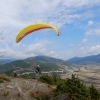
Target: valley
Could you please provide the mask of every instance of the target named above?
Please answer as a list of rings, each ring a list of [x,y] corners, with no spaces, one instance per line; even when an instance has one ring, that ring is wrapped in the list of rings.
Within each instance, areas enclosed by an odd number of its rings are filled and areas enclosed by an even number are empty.
[[[70,64],[60,59],[52,58],[53,57],[41,56],[36,56],[38,57],[33,57],[32,59],[32,57],[22,60],[17,60],[6,64],[0,65],[0,73],[3,74],[14,74],[12,73],[16,72],[18,76],[27,75],[28,75],[32,77],[37,77],[36,72],[35,74],[35,69],[38,64],[41,66],[41,70],[42,74],[41,75],[45,74],[52,75],[58,75],[56,76],[63,78],[61,79],[71,78],[72,73],[73,74],[76,74],[83,82],[87,84],[87,86],[91,86],[89,85],[94,84],[99,90],[100,88],[100,65],[98,64]]]

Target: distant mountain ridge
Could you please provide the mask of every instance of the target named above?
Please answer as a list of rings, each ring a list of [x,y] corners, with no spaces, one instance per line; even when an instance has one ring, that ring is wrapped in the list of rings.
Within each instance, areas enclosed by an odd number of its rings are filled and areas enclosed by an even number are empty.
[[[25,58],[27,59],[22,59],[22,61],[35,62],[33,61],[40,62],[45,62],[50,63],[48,62],[56,63],[60,62],[58,63],[67,63],[65,62],[72,64],[100,64],[100,54],[97,55],[93,55],[84,57],[74,57],[65,61],[61,59],[59,59],[52,57],[42,55],[33,57]],[[19,60],[17,59],[0,59],[0,65],[3,64],[9,63],[12,62]]]
[[[4,64],[15,61],[18,59],[0,59],[0,63],[1,65]]]
[[[63,60],[59,59],[47,56],[44,56],[43,55],[39,56],[31,57],[24,60],[31,61],[36,61],[49,62],[66,62]]]
[[[61,62],[59,63],[64,62],[66,63],[67,62],[61,59],[59,59],[52,57],[42,55],[40,56],[31,57],[24,59],[9,59],[11,58],[7,59],[0,59],[0,65],[5,64],[16,61],[20,60],[32,62],[34,61],[41,62],[55,62],[53,63]]]
[[[100,54],[96,55],[94,55],[83,57],[75,57],[65,61],[72,64],[100,64]]]

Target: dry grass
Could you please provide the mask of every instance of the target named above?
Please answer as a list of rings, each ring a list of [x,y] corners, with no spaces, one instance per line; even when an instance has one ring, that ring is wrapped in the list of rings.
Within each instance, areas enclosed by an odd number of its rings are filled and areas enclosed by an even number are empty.
[[[42,90],[30,91],[29,95],[34,98],[42,98],[42,97],[48,98],[48,100],[49,100],[49,98],[51,98],[53,95],[52,95],[52,91],[42,91]],[[51,100],[51,99],[50,100]]]
[[[7,81],[11,81],[9,78],[8,79],[6,75],[0,75],[0,79],[6,80]]]
[[[30,93],[29,93],[31,97],[35,97],[35,95],[34,91],[30,91]]]
[[[86,65],[88,66],[84,65],[86,66],[81,67],[79,72],[74,73],[77,74],[80,79],[84,81],[87,85],[88,86],[90,86],[92,84],[99,89],[100,89],[100,84],[99,86],[100,82],[100,66],[95,66],[97,65],[94,66],[90,65],[92,66]]]
[[[9,95],[9,91],[5,91],[3,95],[4,96],[8,96]]]

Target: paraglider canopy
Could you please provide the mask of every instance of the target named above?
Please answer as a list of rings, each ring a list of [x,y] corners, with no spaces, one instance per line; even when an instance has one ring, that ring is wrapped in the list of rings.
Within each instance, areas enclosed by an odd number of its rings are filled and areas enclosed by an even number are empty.
[[[16,43],[20,42],[25,36],[29,34],[38,30],[49,28],[54,29],[58,37],[60,34],[60,32],[57,27],[54,26],[50,24],[42,23],[36,23],[38,24],[34,24],[26,27],[20,31],[16,37]]]

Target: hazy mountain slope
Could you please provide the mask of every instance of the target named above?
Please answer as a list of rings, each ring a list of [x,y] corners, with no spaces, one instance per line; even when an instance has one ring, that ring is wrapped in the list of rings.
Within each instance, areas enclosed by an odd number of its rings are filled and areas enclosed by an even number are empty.
[[[0,62],[0,64],[5,64],[11,62],[18,60],[16,59],[2,59],[1,57]]]
[[[83,57],[75,57],[65,61],[72,64],[100,64],[100,54],[96,55],[94,55]]]

